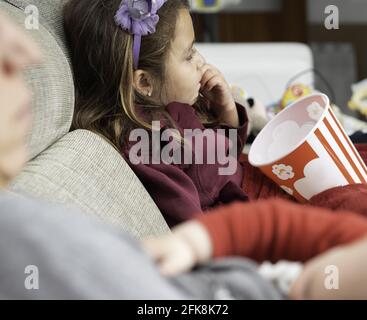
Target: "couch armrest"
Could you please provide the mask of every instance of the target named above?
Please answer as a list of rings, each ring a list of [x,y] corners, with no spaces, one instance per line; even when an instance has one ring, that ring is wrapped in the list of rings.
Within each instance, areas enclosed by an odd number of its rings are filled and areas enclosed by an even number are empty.
[[[111,145],[98,135],[86,130],[77,130],[68,134],[27,164],[26,168],[15,180],[10,189],[16,193],[28,195],[48,201],[61,204],[68,207],[76,207],[89,214],[93,215],[110,224],[115,225],[138,238],[160,234],[170,231],[161,213],[134,173],[122,157]]]
[[[220,69],[230,84],[235,84],[243,88],[266,105],[272,104],[280,99],[288,82],[292,77],[301,72],[313,68],[313,59],[311,50],[307,45],[296,43],[222,43],[200,43],[195,46],[206,59],[208,63],[212,64]],[[313,74],[310,72],[301,78],[303,83],[313,86]]]

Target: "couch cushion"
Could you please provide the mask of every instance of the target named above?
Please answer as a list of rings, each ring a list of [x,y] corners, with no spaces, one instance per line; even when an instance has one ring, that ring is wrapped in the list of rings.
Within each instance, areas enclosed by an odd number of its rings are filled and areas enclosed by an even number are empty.
[[[148,236],[157,235],[170,230],[158,208],[128,165],[117,151],[113,148],[102,138],[88,130],[76,130],[66,135],[42,153],[35,159],[29,162],[25,169],[12,184],[11,189],[17,193],[29,195],[49,201],[59,203],[67,206],[80,208],[85,212],[99,218],[104,221],[117,226],[138,238]]]
[[[25,7],[30,4],[35,5],[39,10],[39,30],[27,30],[28,33],[40,47],[45,58],[45,62],[42,66],[32,67],[24,73],[28,84],[33,93],[33,127],[28,139],[30,154],[30,160],[52,144],[68,132],[71,125],[74,108],[74,88],[72,74],[70,64],[67,57],[67,51],[63,43],[62,4],[62,0],[30,0],[26,1],[16,0],[0,0],[0,9],[8,14],[20,25],[24,25],[26,15],[24,11]]]

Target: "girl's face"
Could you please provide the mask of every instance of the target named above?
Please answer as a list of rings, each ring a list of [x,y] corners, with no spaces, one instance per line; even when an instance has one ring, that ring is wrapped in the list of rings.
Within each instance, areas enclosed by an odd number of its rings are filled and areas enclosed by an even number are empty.
[[[22,168],[25,162],[27,157],[25,140],[31,124],[30,100],[31,96],[21,76],[21,72],[26,65],[40,60],[40,56],[38,50],[32,42],[9,20],[0,14],[0,188],[5,186]]]
[[[200,81],[203,74],[201,69],[205,63],[204,59],[194,47],[195,37],[192,20],[188,10],[184,9],[181,9],[176,23],[175,38],[171,44],[171,48],[166,66],[166,72],[165,101],[162,102],[166,105],[172,102],[178,102],[192,105],[196,102],[199,95],[200,85]]]

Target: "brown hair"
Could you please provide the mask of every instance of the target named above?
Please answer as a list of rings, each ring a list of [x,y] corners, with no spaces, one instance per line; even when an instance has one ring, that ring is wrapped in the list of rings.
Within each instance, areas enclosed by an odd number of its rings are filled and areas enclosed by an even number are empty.
[[[133,87],[133,56],[132,52],[133,36],[124,31],[115,24],[114,16],[122,0],[68,0],[64,8],[64,25],[67,39],[71,48],[71,54],[76,90],[76,97],[75,110],[72,129],[83,128],[100,134],[107,138],[118,150],[122,151],[129,134],[133,128],[151,128],[147,122],[141,120],[135,110],[135,104],[147,105],[146,111],[151,120],[155,117],[164,117],[172,121],[159,101],[154,101],[150,98],[139,94]],[[166,72],[165,65],[171,42],[174,37],[177,17],[180,9],[189,9],[188,0],[168,0],[159,11],[160,20],[155,33],[142,38],[141,49],[138,68],[146,71],[152,76],[155,88],[160,88],[161,97]]]

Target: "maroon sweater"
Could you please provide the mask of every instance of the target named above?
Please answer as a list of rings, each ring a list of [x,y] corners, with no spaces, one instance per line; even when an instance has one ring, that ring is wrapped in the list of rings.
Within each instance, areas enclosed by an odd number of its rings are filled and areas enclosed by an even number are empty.
[[[195,164],[195,147],[192,151],[193,164],[167,164],[163,163],[157,164],[133,164],[129,158],[129,151],[135,143],[131,143],[124,153],[126,159],[163,214],[168,224],[172,226],[192,218],[201,212],[221,204],[236,201],[246,201],[247,197],[241,187],[243,176],[243,166],[238,160],[247,138],[247,129],[248,121],[245,107],[237,105],[240,124],[240,128],[234,128],[227,126],[217,126],[213,128],[215,133],[215,141],[224,144],[224,148],[228,151],[230,144],[228,130],[224,139],[218,139],[220,133],[216,129],[237,129],[237,142],[236,169],[233,175],[220,175],[217,170],[228,166],[222,165],[215,159],[215,164],[206,164],[204,153],[204,164]],[[201,133],[205,128],[197,116],[193,107],[187,104],[174,102],[169,104],[166,109],[182,134],[184,129],[199,129]],[[207,141],[203,138],[203,150],[207,151]],[[161,132],[168,127],[161,123]],[[161,151],[165,144],[161,143],[159,147]]]

